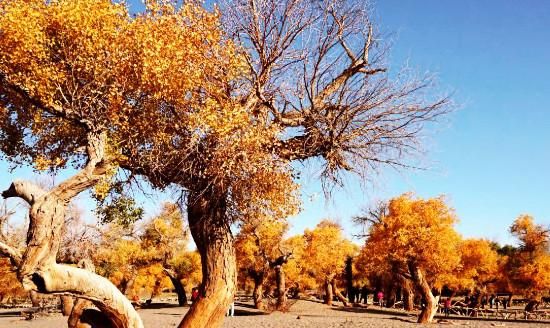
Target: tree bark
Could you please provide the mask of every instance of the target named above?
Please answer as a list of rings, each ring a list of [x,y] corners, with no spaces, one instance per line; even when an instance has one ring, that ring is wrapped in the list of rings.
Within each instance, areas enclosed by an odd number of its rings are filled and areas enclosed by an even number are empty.
[[[275,267],[277,290],[277,300],[276,307],[279,311],[285,309],[287,303],[286,286],[285,278],[284,269],[282,265],[277,265]]]
[[[27,235],[27,246],[18,269],[18,278],[26,290],[48,294],[71,295],[91,300],[99,309],[109,317],[113,327],[118,328],[142,328],[143,324],[131,304],[109,280],[82,269],[56,263],[56,258],[61,240],[61,234],[65,219],[66,208],[70,201],[81,192],[93,186],[105,176],[110,164],[104,161],[105,139],[106,135],[89,132],[87,136],[88,144],[86,148],[88,160],[84,168],[73,176],[46,192],[30,182],[16,181],[6,190],[2,194],[3,198],[18,197],[24,200],[30,205],[29,218],[29,227]]]
[[[62,315],[64,316],[68,316],[70,315],[75,304],[74,299],[72,296],[68,296],[62,295],[64,296],[60,296],[60,299],[62,307]]]
[[[226,215],[226,208],[225,197],[213,192],[205,191],[201,192],[190,192],[188,199],[188,218],[191,233],[201,257],[203,280],[199,290],[199,298],[191,307],[178,327],[183,328],[215,328],[221,326],[226,312],[233,299],[236,288],[236,275],[237,277],[235,250],[233,245],[234,239],[230,229],[230,223]]]
[[[183,285],[181,281],[173,270],[166,268],[163,269],[171,281],[175,289],[178,298],[178,302],[179,306],[183,306],[187,305],[187,298],[185,290]]]
[[[342,294],[337,287],[336,283],[336,279],[333,278],[331,281],[331,288],[334,294],[335,294],[339,301],[341,301],[345,307],[349,306],[350,305],[348,299],[345,298]]]
[[[330,306],[332,305],[333,293],[331,282],[331,280],[327,279],[325,282],[325,301],[324,303]]]
[[[414,282],[422,296],[425,301],[425,306],[419,315],[418,319],[418,323],[428,323],[432,322],[437,310],[439,296],[435,297],[433,295],[430,287],[421,269],[414,263],[410,262],[408,265],[410,273]]]
[[[254,306],[257,309],[264,310],[263,295],[264,291],[263,288],[265,280],[265,273],[263,272],[255,272],[251,274],[254,282],[253,298]]]
[[[39,295],[36,291],[32,291],[32,289],[29,293],[29,297],[31,301],[32,307],[41,307],[41,299]]]
[[[403,296],[403,300],[404,310],[407,311],[413,311],[414,307],[414,294],[409,282],[406,282],[406,283],[402,285]]]
[[[346,283],[347,296],[350,302],[354,303],[357,296],[355,293],[353,282],[353,259],[351,256],[346,259],[345,271]]]

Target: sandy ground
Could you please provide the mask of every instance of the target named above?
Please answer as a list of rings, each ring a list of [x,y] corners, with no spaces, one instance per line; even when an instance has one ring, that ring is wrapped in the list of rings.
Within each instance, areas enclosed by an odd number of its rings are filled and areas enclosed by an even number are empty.
[[[383,327],[396,328],[418,326],[414,321],[415,318],[400,311],[381,309],[373,305],[369,309],[359,308],[345,308],[338,306],[328,307],[317,302],[309,301],[297,301],[287,313],[280,313],[264,314],[252,308],[249,304],[237,303],[235,309],[235,316],[226,318],[223,325],[224,328],[247,328],[264,327],[268,328],[307,327],[321,328],[360,327]],[[151,308],[138,310],[146,328],[161,328],[176,327],[188,308],[183,308],[170,304],[153,304]],[[31,328],[53,328],[66,327],[66,319],[58,314],[53,314],[46,317],[40,317],[29,321],[22,319],[19,314],[20,310],[0,310],[0,327]],[[470,327],[550,327],[548,323],[474,320],[465,320],[457,318],[451,318],[451,324],[432,324],[431,327],[465,326]]]

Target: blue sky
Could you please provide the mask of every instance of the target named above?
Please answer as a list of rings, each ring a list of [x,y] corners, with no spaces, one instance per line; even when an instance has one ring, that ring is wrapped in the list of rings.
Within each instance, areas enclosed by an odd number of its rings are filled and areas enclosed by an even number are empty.
[[[453,91],[460,109],[449,118],[449,122],[432,130],[426,142],[427,155],[425,159],[432,168],[426,172],[394,172],[387,169],[365,192],[353,184],[335,196],[333,201],[326,204],[321,198],[305,204],[306,210],[293,221],[296,230],[310,225],[320,217],[338,217],[349,233],[357,229],[350,224],[350,217],[356,214],[361,206],[408,191],[414,191],[418,196],[427,197],[445,194],[460,217],[459,231],[466,236],[482,236],[502,242],[512,242],[506,230],[515,217],[522,213],[531,213],[539,223],[550,224],[550,80],[550,1],[444,1],[380,0],[375,5],[377,23],[394,44],[390,62],[394,70],[406,61],[421,72],[428,71],[437,73],[442,89]],[[318,192],[318,188],[313,181],[307,185],[306,192]]]
[[[356,181],[348,180],[345,188],[335,192],[330,200],[325,200],[314,172],[308,172],[303,180],[304,211],[291,220],[292,228],[291,233],[298,233],[307,227],[313,227],[320,219],[328,217],[337,219],[345,228],[348,235],[358,232],[360,228],[352,226],[351,217],[360,213],[360,208],[411,190],[423,198],[445,194],[461,220],[458,229],[464,236],[484,237],[501,242],[512,242],[506,230],[515,217],[522,213],[531,213],[539,223],[550,224],[550,44],[550,1],[538,0],[516,1],[464,0],[460,1],[420,0],[380,0],[375,5],[375,20],[385,36],[394,42],[390,63],[393,70],[397,70],[406,62],[420,72],[428,71],[437,73],[442,90],[452,91],[460,108],[448,118],[448,122],[431,129],[425,142],[427,153],[423,160],[431,168],[426,171],[403,171],[383,170],[380,175],[373,177],[366,188],[361,188]],[[6,187],[13,178],[28,178],[31,174],[27,168],[8,173],[6,163],[0,163],[0,176]],[[152,201],[147,199],[144,204],[151,214],[164,195]],[[92,204],[83,196],[79,204],[91,214]],[[131,6],[139,6],[137,1],[130,1]]]

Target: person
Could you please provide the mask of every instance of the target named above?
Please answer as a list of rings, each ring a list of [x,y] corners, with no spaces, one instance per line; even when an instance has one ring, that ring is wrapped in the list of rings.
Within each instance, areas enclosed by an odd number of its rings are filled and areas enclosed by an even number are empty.
[[[378,301],[380,306],[382,307],[384,303],[384,293],[380,290],[377,294]]]
[[[444,305],[444,309],[445,317],[448,317],[450,315],[451,301],[451,297],[449,297],[445,300]]]
[[[195,288],[192,288],[191,299],[191,303],[193,304],[198,300],[199,296],[199,292],[197,287],[193,287]]]
[[[234,304],[235,304],[233,300],[230,304],[230,305],[226,314],[226,316],[234,317]]]
[[[492,294],[489,299],[489,304],[491,310],[495,304],[495,296],[496,295]]]

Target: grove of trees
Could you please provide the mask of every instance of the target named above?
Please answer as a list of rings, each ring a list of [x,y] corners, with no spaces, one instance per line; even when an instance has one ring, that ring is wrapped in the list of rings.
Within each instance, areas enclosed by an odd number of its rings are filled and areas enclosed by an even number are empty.
[[[68,325],[78,321],[77,309],[92,303],[114,327],[141,328],[144,324],[128,298],[146,292],[153,298],[166,288],[176,289],[180,305],[188,303],[185,288],[199,284],[199,295],[178,327],[219,327],[240,281],[243,286],[252,278],[255,307],[264,308],[263,291],[274,283],[275,309],[284,309],[289,290],[323,289],[326,303],[331,305],[333,293],[347,305],[346,297],[340,291],[346,261],[357,256],[356,268],[366,275],[389,273],[426,301],[419,322],[431,321],[438,301],[433,289],[486,287],[490,282],[535,293],[545,290],[548,280],[548,233],[529,217],[520,217],[510,230],[520,241],[520,247],[501,250],[484,241],[464,241],[454,229],[455,215],[442,198],[423,200],[404,195],[391,200],[372,217],[366,244],[361,250],[345,237],[339,225],[327,219],[302,235],[285,237],[289,225],[285,220],[300,210],[300,164],[307,162],[317,167],[327,195],[349,175],[367,181],[382,167],[410,167],[409,158],[420,151],[424,129],[454,108],[448,96],[438,96],[432,76],[418,75],[408,69],[395,70],[388,60],[389,48],[373,20],[369,3],[352,0],[227,0],[211,11],[197,1],[150,0],[143,12],[131,13],[126,3],[108,0],[0,0],[0,157],[15,167],[29,166],[50,174],[62,172],[65,180],[46,187],[28,180],[14,180],[2,194],[5,199],[16,198],[25,203],[28,223],[26,238],[0,237],[0,251],[9,261],[1,261],[2,279],[18,280],[24,291],[78,298]],[[174,204],[164,204],[159,214],[146,221],[127,191],[139,192],[172,190]],[[91,225],[81,220],[72,200],[82,193],[91,193],[98,203],[99,225]],[[9,294],[22,292],[11,281]],[[191,236],[198,252],[186,248]],[[3,218],[0,229],[14,231]]]

